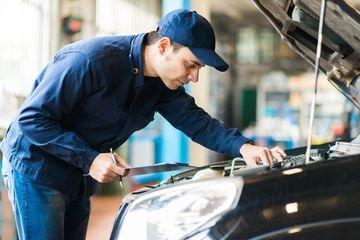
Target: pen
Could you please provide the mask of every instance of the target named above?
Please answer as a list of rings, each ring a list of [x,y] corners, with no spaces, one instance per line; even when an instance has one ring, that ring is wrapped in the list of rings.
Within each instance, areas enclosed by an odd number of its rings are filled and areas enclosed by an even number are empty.
[[[116,161],[114,153],[112,148],[110,148],[110,152],[112,157],[113,164],[116,166],[118,166],[117,161]],[[123,187],[122,178],[121,176],[117,174],[117,179],[119,182],[122,189]]]

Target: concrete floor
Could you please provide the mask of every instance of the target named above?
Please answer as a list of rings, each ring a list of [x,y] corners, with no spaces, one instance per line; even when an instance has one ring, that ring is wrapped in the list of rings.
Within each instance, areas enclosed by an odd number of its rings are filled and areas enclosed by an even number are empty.
[[[91,211],[89,223],[86,240],[90,240],[109,239],[114,221],[116,216],[117,212],[122,200],[122,196],[93,196],[91,199]],[[7,194],[5,190],[1,188],[1,209],[2,219],[1,234],[0,239],[7,240],[11,240],[16,239],[15,226],[13,218],[13,214],[11,210],[10,202],[8,200]]]
[[[91,211],[86,240],[90,240],[109,239],[114,221],[118,210],[122,200],[121,196],[93,196],[91,199]]]

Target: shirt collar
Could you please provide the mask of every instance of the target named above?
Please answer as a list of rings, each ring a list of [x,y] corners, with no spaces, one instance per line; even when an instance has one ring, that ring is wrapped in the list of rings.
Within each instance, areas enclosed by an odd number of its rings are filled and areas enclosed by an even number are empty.
[[[130,56],[129,56],[132,63],[132,69],[135,79],[135,83],[134,87],[137,88],[142,87],[144,84],[143,62],[143,48],[147,33],[143,33],[135,36],[132,41],[131,44]]]

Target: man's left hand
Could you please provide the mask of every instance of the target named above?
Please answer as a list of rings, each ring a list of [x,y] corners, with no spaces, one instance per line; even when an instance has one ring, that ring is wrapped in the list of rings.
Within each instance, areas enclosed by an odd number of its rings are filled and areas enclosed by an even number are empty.
[[[270,149],[263,147],[257,146],[247,143],[240,148],[240,153],[243,157],[245,161],[248,166],[255,166],[260,164],[261,163],[265,165],[270,165],[272,164],[274,160],[279,161],[283,161],[283,157],[285,157],[286,153],[281,148],[277,146],[271,149]]]

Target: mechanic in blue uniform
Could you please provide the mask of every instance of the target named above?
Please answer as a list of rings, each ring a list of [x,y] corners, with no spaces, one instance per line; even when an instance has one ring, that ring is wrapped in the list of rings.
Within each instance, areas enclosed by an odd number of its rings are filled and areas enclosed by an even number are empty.
[[[32,91],[20,109],[16,119],[12,122],[2,143],[4,162],[2,171],[14,213],[19,239],[85,239],[90,209],[89,197],[94,193],[97,181],[102,183],[114,181],[118,175],[122,175],[127,164],[125,160],[116,155],[119,166],[114,166],[109,148],[115,149],[125,142],[132,133],[144,127],[153,120],[154,113],[158,112],[168,120],[172,125],[186,134],[194,141],[210,149],[235,156],[241,154],[249,165],[255,165],[260,161],[268,165],[274,158],[280,160],[286,154],[279,148],[269,149],[254,145],[236,129],[228,128],[197,106],[193,98],[184,91],[183,85],[198,81],[199,70],[206,65],[213,67],[220,71],[227,71],[228,65],[215,51],[215,37],[213,29],[209,22],[195,11],[177,10],[170,13],[160,20],[157,31],[133,36],[120,36],[100,37],[79,41],[66,46],[59,51],[36,79]]]

